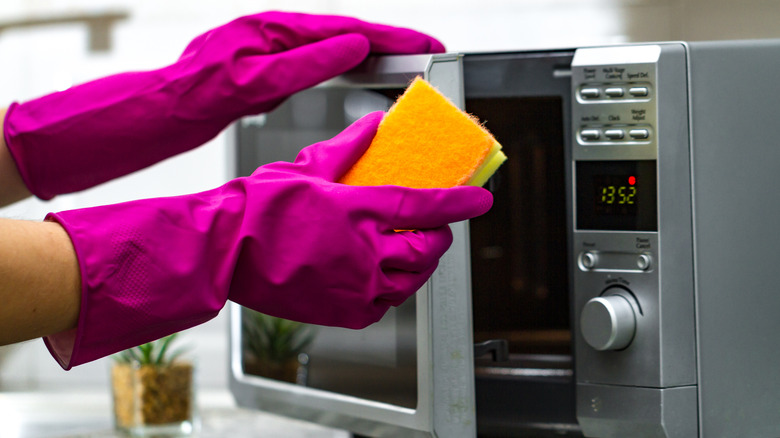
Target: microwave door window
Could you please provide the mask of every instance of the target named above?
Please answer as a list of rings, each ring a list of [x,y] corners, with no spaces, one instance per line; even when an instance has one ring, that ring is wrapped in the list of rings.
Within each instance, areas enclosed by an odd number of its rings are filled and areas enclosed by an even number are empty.
[[[484,216],[471,220],[472,280],[475,342],[504,338],[508,341],[510,357],[521,355],[569,355],[570,347],[567,255],[567,243],[563,116],[561,97],[503,97],[499,98],[472,98],[466,100],[466,110],[481,119],[503,146],[508,159],[489,183],[494,195],[494,208]]]

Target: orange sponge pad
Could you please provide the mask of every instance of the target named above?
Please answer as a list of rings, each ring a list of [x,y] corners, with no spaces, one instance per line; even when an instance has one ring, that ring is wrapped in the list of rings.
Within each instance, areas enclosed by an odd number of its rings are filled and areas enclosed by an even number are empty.
[[[427,82],[417,77],[392,107],[379,125],[376,135],[367,151],[338,182],[351,185],[397,185],[415,188],[446,188],[468,184],[479,174],[483,174],[475,185],[482,185],[505,159],[500,146],[493,137],[476,119],[462,111]],[[491,163],[488,170],[484,166]]]

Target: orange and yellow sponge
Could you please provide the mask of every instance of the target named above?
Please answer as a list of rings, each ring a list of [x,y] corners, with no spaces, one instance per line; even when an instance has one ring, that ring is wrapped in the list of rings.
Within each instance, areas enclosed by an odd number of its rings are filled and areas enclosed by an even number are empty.
[[[462,111],[426,81],[418,76],[390,109],[380,124],[374,139],[366,152],[339,181],[344,184],[369,186],[380,185],[397,185],[415,188],[447,188],[462,185],[482,186],[506,159],[499,143],[475,118]]]

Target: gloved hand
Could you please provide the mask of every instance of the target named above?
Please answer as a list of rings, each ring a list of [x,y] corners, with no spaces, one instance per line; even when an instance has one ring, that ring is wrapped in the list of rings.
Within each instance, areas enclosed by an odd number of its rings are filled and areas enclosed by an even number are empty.
[[[67,368],[197,325],[217,315],[227,299],[270,315],[316,324],[360,328],[379,320],[389,307],[400,304],[426,282],[453,238],[447,224],[484,214],[493,202],[489,191],[476,187],[418,190],[395,186],[347,186],[335,182],[363,153],[372,140],[383,113],[367,114],[333,139],[304,148],[294,163],[274,163],[260,167],[249,177],[235,179],[214,190],[178,197],[150,199],[57,213],[48,217],[64,226],[74,245],[81,270],[82,298],[77,329],[47,338],[47,345],[63,367]],[[399,232],[393,229],[417,230]]]
[[[445,49],[437,40],[411,30],[367,23],[347,17],[268,12],[240,18],[194,39],[175,63],[159,70],[119,74],[77,86],[24,103],[11,105],[6,115],[4,127],[5,140],[29,192],[44,200],[57,195],[81,190],[132,172],[202,144],[215,136],[230,123],[241,116],[269,111],[290,95],[347,71],[363,61],[369,53],[421,53],[440,52]]]

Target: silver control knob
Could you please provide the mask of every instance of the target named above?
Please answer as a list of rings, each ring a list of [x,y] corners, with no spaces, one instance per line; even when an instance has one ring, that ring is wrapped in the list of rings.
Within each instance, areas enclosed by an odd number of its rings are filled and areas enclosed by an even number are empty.
[[[634,311],[629,299],[634,299],[624,296],[618,292],[594,298],[587,302],[582,311],[580,321],[582,335],[587,343],[595,349],[602,351],[623,349],[630,344],[634,336],[636,328],[636,319]]]

